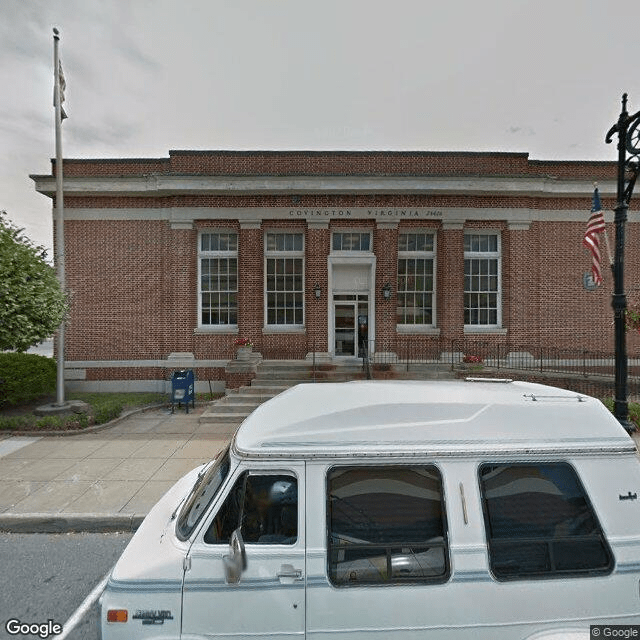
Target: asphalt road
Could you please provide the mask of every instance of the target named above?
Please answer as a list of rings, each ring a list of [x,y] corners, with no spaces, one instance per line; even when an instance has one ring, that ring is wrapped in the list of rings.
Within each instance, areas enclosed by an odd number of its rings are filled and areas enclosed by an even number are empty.
[[[7,633],[5,625],[9,619],[16,618],[22,622],[35,623],[45,623],[50,619],[63,625],[70,617],[115,563],[133,534],[117,533],[103,534],[0,534],[0,638],[5,639],[37,638],[37,636],[13,636]],[[97,640],[98,609],[95,603],[68,638],[72,640]]]

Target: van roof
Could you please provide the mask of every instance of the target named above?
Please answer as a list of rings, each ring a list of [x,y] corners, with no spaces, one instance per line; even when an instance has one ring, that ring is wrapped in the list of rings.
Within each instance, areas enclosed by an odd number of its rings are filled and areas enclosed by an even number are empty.
[[[574,392],[532,383],[485,380],[447,381],[367,381],[343,383],[314,383],[297,385],[259,406],[242,424],[234,436],[233,447],[237,455],[252,457],[348,457],[395,456],[410,457],[430,455],[473,456],[480,454],[577,453],[598,451],[635,452],[635,445],[624,429],[599,400]]]

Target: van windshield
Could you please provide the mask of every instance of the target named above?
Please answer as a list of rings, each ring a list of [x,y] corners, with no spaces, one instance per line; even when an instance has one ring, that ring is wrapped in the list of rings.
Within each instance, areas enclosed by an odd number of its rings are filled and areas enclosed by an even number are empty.
[[[229,448],[220,454],[209,468],[202,471],[196,480],[192,489],[181,511],[176,527],[177,537],[181,540],[185,540],[192,534],[212,500],[228,475],[230,466]]]

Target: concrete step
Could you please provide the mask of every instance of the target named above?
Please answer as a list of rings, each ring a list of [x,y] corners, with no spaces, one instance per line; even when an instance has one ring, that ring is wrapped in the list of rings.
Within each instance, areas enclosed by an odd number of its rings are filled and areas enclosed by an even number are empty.
[[[259,371],[267,371],[271,373],[277,373],[281,371],[309,372],[313,372],[313,365],[307,364],[295,365],[285,364],[266,364],[262,361],[259,366]],[[321,371],[355,371],[362,368],[362,360],[355,360],[357,361],[341,364],[327,363],[317,364],[315,368],[316,372]]]
[[[199,423],[225,423],[235,428],[240,425],[249,414],[250,412],[244,414],[230,413],[216,412],[208,409],[199,417]]]
[[[267,368],[273,370],[286,368],[307,369],[313,366],[311,362],[304,360],[263,360],[260,364],[260,368]]]
[[[255,383],[261,385],[275,385],[289,387],[299,384],[307,383],[338,382],[343,382],[355,379],[357,376],[345,374],[335,374],[330,377],[326,376],[318,376],[315,380],[312,378],[269,378],[259,375],[251,381],[253,387]],[[362,371],[357,375],[362,377]]]
[[[282,377],[272,376],[268,376],[259,372],[255,379],[261,382],[270,381],[278,385],[290,385],[304,383],[323,382],[341,382],[361,378],[365,372],[361,370],[359,371],[350,373],[336,372],[318,372],[315,376],[298,376],[282,374]]]
[[[237,394],[233,393],[229,393],[224,400],[219,401],[225,404],[229,403],[244,404],[248,404],[252,403],[259,404],[272,398],[278,393],[261,393],[262,389],[251,389],[250,387],[246,387]]]
[[[311,379],[313,375],[312,371],[308,370],[288,369],[282,369],[271,371],[258,368],[257,377],[262,378],[266,378],[276,381],[284,379],[305,380]]]
[[[217,401],[217,404],[223,406],[256,406],[258,405],[268,398],[257,394],[246,394],[238,394],[228,395]]]
[[[309,363],[303,362],[299,364],[295,364],[268,362],[263,361],[259,365],[261,369],[266,369],[271,371],[284,370],[313,370],[313,365]],[[362,365],[362,360],[351,360],[347,362],[328,362],[316,363],[315,367],[316,371],[320,370],[361,367]]]
[[[296,381],[292,384],[284,384],[280,381],[276,382],[269,380],[261,380],[254,378],[251,383],[251,386],[247,388],[246,393],[267,394],[271,394],[276,395],[289,388],[294,384],[298,384],[300,381]]]
[[[241,404],[237,405],[231,404],[217,404],[212,406],[205,411],[205,413],[221,413],[237,415],[247,415],[260,405],[262,403],[253,403],[251,404]]]

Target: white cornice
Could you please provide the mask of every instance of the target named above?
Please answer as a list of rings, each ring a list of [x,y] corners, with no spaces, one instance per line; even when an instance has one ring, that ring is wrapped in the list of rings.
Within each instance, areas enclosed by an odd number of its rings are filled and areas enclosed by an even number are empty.
[[[274,176],[173,176],[153,175],[149,176],[99,177],[65,177],[64,182],[64,193],[70,196],[146,196],[151,197],[183,195],[278,195],[323,194],[407,194],[430,195],[476,195],[542,197],[585,197],[593,194],[593,183],[589,180],[558,179],[551,177],[507,177],[485,176],[465,177],[443,176]],[[50,176],[32,176],[37,191],[51,197],[55,194],[55,178]],[[599,184],[601,193],[606,196],[615,195],[615,181],[606,181]]]
[[[195,220],[237,220],[243,228],[260,228],[262,222],[287,220],[300,222],[316,228],[328,228],[329,222],[339,220],[367,220],[378,225],[408,221],[418,221],[441,224],[446,228],[461,228],[466,221],[506,221],[514,230],[520,225],[524,228],[534,222],[578,222],[586,224],[589,209],[554,209],[479,207],[365,207],[322,208],[248,207],[181,207],[159,208],[144,207],[126,208],[80,208],[66,207],[65,220],[115,220],[124,221],[155,220],[169,222],[173,228],[187,229]],[[640,212],[629,211],[629,222],[640,222]],[[606,222],[613,222],[613,212],[604,211]]]

